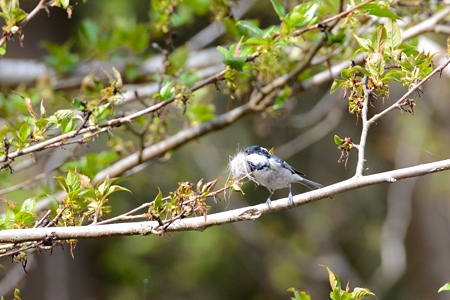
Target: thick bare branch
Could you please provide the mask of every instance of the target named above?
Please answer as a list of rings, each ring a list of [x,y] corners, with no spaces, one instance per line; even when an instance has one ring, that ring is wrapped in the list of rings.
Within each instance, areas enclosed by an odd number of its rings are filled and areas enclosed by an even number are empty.
[[[201,231],[209,227],[235,222],[257,219],[263,215],[270,214],[334,196],[349,191],[372,185],[384,183],[394,183],[399,180],[445,171],[450,169],[450,159],[439,161],[391,171],[350,179],[313,191],[298,195],[294,197],[294,205],[289,205],[289,198],[284,198],[277,201],[272,201],[272,205],[269,207],[265,204],[261,204],[209,215],[207,217],[205,222],[204,216],[177,220],[166,228],[165,232],[171,232],[197,230]],[[90,226],[68,227],[56,227],[25,229],[17,229],[0,231],[0,243],[18,243],[32,241],[39,241],[48,236],[53,236],[55,240],[101,238],[101,237],[161,234],[159,222],[153,221],[143,221],[145,222],[124,223]]]
[[[161,155],[170,150],[175,149],[184,144],[208,133],[226,127],[252,111],[249,105],[244,105],[230,111],[230,112],[223,114],[211,121],[203,123],[201,125],[183,130],[161,142],[146,148],[143,151],[132,154],[118,161],[108,168],[97,174],[92,183],[96,183],[107,177],[116,177],[122,174],[126,171],[138,165],[143,162],[154,158]]]

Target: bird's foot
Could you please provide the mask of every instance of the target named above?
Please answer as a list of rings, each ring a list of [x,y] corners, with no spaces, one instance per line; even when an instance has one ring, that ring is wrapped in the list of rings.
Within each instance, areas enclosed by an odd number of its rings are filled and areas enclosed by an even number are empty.
[[[289,200],[289,202],[292,206],[294,204],[293,197],[292,193],[290,191],[288,196]]]

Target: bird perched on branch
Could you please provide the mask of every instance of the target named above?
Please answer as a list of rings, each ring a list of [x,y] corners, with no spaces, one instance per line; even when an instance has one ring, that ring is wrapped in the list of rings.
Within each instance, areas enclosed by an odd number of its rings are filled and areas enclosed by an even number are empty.
[[[269,207],[271,204],[271,197],[276,189],[289,188],[289,200],[292,205],[293,203],[293,198],[291,190],[291,183],[299,183],[312,190],[324,187],[320,184],[312,181],[305,178],[305,174],[298,171],[276,155],[272,154],[265,148],[255,145],[247,148],[240,152],[230,160],[230,170],[231,174],[235,179],[239,179],[243,177],[247,177],[258,185],[261,185],[265,187],[269,190],[270,194],[266,202]]]

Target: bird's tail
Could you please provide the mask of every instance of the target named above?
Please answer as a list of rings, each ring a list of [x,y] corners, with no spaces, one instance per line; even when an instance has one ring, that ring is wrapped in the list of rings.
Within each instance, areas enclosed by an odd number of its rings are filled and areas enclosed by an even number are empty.
[[[297,176],[301,178],[297,178],[299,183],[303,185],[312,190],[319,189],[323,187],[324,186],[320,184],[312,181],[300,176]]]

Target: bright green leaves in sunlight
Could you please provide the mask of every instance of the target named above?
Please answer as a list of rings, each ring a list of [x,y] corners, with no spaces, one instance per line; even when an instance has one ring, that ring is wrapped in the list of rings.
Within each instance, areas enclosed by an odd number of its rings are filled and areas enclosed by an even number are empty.
[[[41,199],[43,195],[27,199],[20,204],[11,201],[3,200],[6,208],[6,211],[4,215],[4,218],[0,219],[0,229],[14,229],[34,227],[33,226],[37,218],[34,211],[36,204],[36,200]]]
[[[3,32],[2,37],[3,42],[0,46],[0,58],[6,53],[6,49],[7,41],[18,34],[20,43],[22,43],[24,37],[20,23],[25,20],[28,14],[20,8],[19,0],[0,0],[0,16],[4,21],[5,24],[2,28]]]
[[[0,130],[0,140],[7,138],[10,152],[22,149],[28,146],[32,143],[46,140],[49,136],[48,131],[56,129],[60,129],[62,134],[76,129],[78,125],[83,122],[83,118],[75,112],[71,110],[65,109],[58,110],[51,115],[47,117],[47,111],[44,105],[44,100],[41,101],[38,114],[31,103],[31,99],[25,96],[19,95],[22,98],[29,115],[23,115],[23,122],[18,129],[8,125],[3,126]],[[0,149],[0,154],[4,154],[4,149]]]
[[[341,285],[340,278],[327,267],[322,265],[326,269],[328,273],[330,286],[331,286],[330,299],[335,300],[360,300],[366,297],[370,297],[371,296],[377,299],[376,295],[366,288],[361,288],[357,287],[352,291],[350,293],[350,288],[348,284],[344,290]],[[301,291],[295,288],[289,288],[288,291],[294,293],[292,300],[312,300],[309,294],[303,291]]]
[[[4,18],[6,25],[2,26],[3,31],[14,31],[19,29],[15,29],[14,27],[27,16],[27,13],[20,8],[19,0],[0,0],[0,7],[1,11],[0,14],[0,18]],[[14,34],[15,32],[11,32]]]
[[[279,17],[283,24],[283,28],[287,33],[294,29],[302,28],[309,25],[315,24],[320,22],[320,19],[316,15],[317,10],[319,6],[317,1],[310,1],[294,6],[290,12],[286,13],[284,6],[277,0],[270,0],[276,13]]]
[[[77,114],[73,111],[68,109],[63,109],[55,112],[54,115],[50,116],[48,119],[51,123],[56,124],[55,128],[60,127],[62,133],[67,133],[76,129],[78,125],[79,125],[83,122],[83,118]]]
[[[277,0],[270,0],[276,13],[280,18],[280,20],[285,17],[286,13],[284,6]]]
[[[308,2],[297,5],[288,13],[282,19],[283,25],[283,29],[289,32],[295,29],[303,28],[320,22],[320,19],[316,16],[316,12],[319,6],[317,1],[308,1]]]
[[[379,17],[384,17],[395,20],[400,19],[400,17],[391,11],[388,7],[384,6],[385,5],[382,0],[377,3],[370,3],[366,4],[361,8],[367,11],[369,15],[371,15]]]
[[[245,64],[247,60],[247,55],[243,54],[240,48],[240,44],[235,44],[230,46],[228,50],[220,46],[217,47],[217,49],[222,56],[223,58],[223,63],[228,66],[229,66],[233,69],[240,71],[244,69]]]
[[[22,42],[23,37],[21,34],[22,30],[20,26],[20,22],[26,18],[28,14],[20,8],[19,0],[0,0],[0,10],[1,8],[0,17],[5,21],[5,25],[2,27],[3,31],[3,37],[10,38],[17,33],[19,36],[20,42]],[[0,56],[5,54],[6,46],[5,42],[0,50]]]
[[[66,194],[57,210],[58,215],[60,215],[60,220],[64,226],[74,226],[81,225],[86,217],[90,217],[91,221],[96,222],[111,211],[111,207],[106,205],[111,194],[120,191],[125,191],[130,192],[129,190],[123,187],[113,184],[116,179],[106,178],[94,186],[90,183],[90,179],[86,176],[77,172],[75,169],[69,169],[66,177],[60,176],[55,177],[58,181]]]
[[[272,7],[281,22],[263,28],[258,20],[240,20],[234,23],[224,22],[227,32],[240,41],[226,48],[218,45],[217,49],[223,58],[223,63],[227,66],[226,73],[224,77],[232,99],[239,97],[248,89],[248,84],[255,72],[260,73],[265,84],[287,73],[291,72],[303,57],[310,43],[318,39],[323,39],[323,34],[317,31],[311,34],[314,38],[303,40],[292,33],[296,30],[306,28],[311,25],[319,23],[319,10],[321,5],[321,1],[310,1],[296,5],[288,11],[279,0],[271,0]],[[283,97],[289,94],[284,91],[283,96],[277,99],[276,110],[284,105]]]
[[[109,80],[109,85],[105,85],[101,79],[96,76],[95,70],[83,78],[81,85],[81,89],[82,93],[79,98],[74,98],[72,102],[72,107],[89,116],[89,125],[94,125],[106,121],[113,111],[115,106],[121,104],[124,100],[124,96],[121,94],[125,92],[123,88],[123,81],[120,73],[116,68],[112,67],[112,74],[103,69],[103,72]]]
[[[344,291],[341,285],[340,278],[327,267],[323,266],[327,271],[329,276],[329,280],[331,288],[330,298],[333,300],[359,300],[369,296],[377,297],[369,289],[363,288],[355,288],[351,293],[348,284]]]
[[[390,90],[390,82],[394,81],[399,82],[410,89],[417,84],[423,79],[433,70],[432,63],[433,56],[427,53],[417,51],[413,46],[403,43],[400,30],[396,22],[392,20],[390,20],[383,25],[378,27],[373,34],[369,37],[354,36],[360,48],[355,52],[365,54],[365,64],[361,66],[354,64],[341,72],[342,79],[338,79],[334,80],[331,90],[332,93],[341,88],[344,89],[344,98],[348,96],[349,112],[358,116],[360,115],[364,100],[367,95],[365,95],[364,88],[370,93],[369,98],[373,107],[375,103],[374,100],[380,99],[384,102],[389,96]],[[364,76],[368,79],[366,84],[364,84]]]
[[[159,97],[160,99],[160,101],[164,101],[170,99],[175,96],[176,93],[173,82],[171,82],[169,81],[164,84],[159,93],[156,93],[151,97],[155,98]]]

